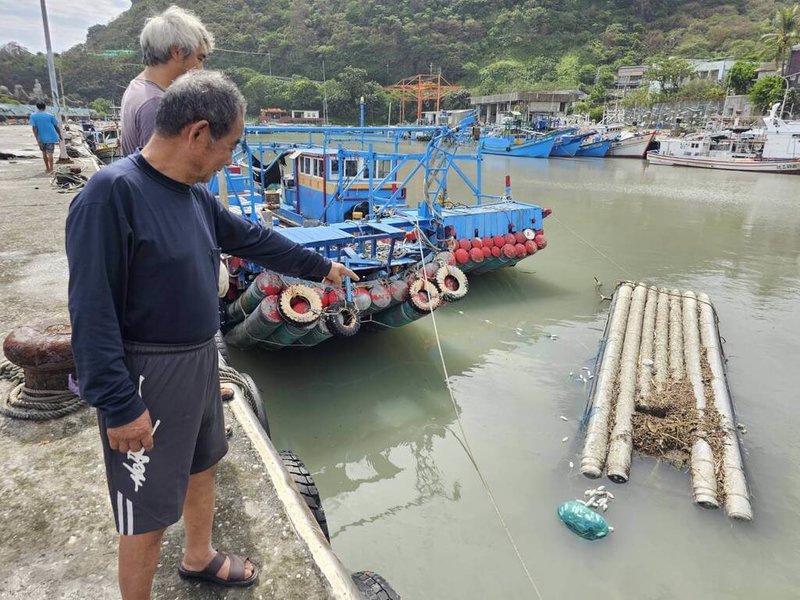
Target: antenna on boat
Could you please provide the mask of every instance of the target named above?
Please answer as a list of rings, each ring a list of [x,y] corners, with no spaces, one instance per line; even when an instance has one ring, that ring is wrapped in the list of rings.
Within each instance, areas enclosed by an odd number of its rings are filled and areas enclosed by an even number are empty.
[[[323,90],[323,118],[326,125],[330,124],[329,123],[328,118],[328,113],[327,92],[326,85],[325,62],[323,57],[322,62]]]

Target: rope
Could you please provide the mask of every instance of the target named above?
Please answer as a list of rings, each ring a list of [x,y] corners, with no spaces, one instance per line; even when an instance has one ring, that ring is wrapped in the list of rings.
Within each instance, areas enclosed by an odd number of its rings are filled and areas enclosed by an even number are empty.
[[[59,418],[72,413],[85,406],[81,398],[69,390],[35,390],[27,387],[24,382],[24,374],[21,368],[7,360],[1,360],[0,365],[0,380],[12,382],[15,386],[11,390],[0,397],[0,413],[8,417],[25,420],[40,421]]]
[[[255,414],[258,414],[255,398],[248,382],[242,377],[240,373],[231,367],[226,365],[219,365],[219,380],[221,384],[226,383],[231,383],[237,385],[241,390],[250,407],[251,407]]]
[[[526,564],[506,522],[500,510],[493,493],[474,456],[473,452],[467,438],[460,415],[454,392],[452,388],[444,357],[438,328],[434,314],[435,310],[430,312],[438,351],[444,376],[444,380],[453,406],[455,418],[462,436],[452,433],[462,447],[478,475],[504,531],[531,586],[539,600],[542,600],[542,596]],[[423,255],[423,275],[425,266],[424,253],[422,247],[421,237],[418,236],[420,251]],[[417,224],[416,229],[421,233]],[[428,281],[427,275],[423,277]]]

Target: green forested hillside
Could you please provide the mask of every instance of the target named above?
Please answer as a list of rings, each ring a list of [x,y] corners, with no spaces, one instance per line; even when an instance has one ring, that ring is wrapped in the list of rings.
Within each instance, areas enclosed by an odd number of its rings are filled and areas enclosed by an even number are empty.
[[[587,90],[598,82],[608,85],[618,65],[649,62],[668,55],[691,58],[724,57],[763,60],[770,58],[759,38],[767,31],[777,8],[787,3],[768,0],[401,0],[390,2],[383,0],[134,0],[131,8],[107,26],[91,27],[86,43],[65,52],[61,58],[65,87],[69,96],[86,100],[102,97],[117,101],[128,79],[137,72],[138,55],[103,57],[100,51],[138,49],[137,37],[145,18],[174,3],[195,11],[216,36],[218,49],[207,66],[228,70],[243,88],[250,84],[249,99],[260,103],[287,104],[306,93],[317,95],[302,78],[321,80],[323,58],[328,79],[340,77],[377,95],[379,86],[416,73],[440,70],[450,81],[487,93],[509,88],[582,87]],[[0,83],[10,86],[14,82],[9,61],[0,55]],[[279,83],[266,76],[270,74],[295,78],[295,82]],[[349,94],[340,100],[344,110],[354,96]]]

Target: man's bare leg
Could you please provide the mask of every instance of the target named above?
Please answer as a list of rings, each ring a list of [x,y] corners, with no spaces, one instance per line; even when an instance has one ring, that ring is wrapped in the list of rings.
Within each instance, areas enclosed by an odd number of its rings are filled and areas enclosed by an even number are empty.
[[[46,174],[50,172],[49,162],[48,159],[48,155],[46,151],[42,151],[42,157],[44,162]]]
[[[153,580],[159,559],[161,539],[165,529],[161,529],[156,531],[135,535],[120,536],[119,547],[119,560],[118,567],[120,592],[123,600],[150,600]]]
[[[210,563],[216,553],[211,544],[211,539],[214,516],[215,496],[215,477],[216,465],[205,471],[191,475],[184,505],[185,547],[183,562],[183,568],[189,571],[201,571]],[[216,575],[224,580],[228,577],[229,569],[229,559],[225,560]],[[246,560],[244,578],[250,577],[253,571],[253,565]]]

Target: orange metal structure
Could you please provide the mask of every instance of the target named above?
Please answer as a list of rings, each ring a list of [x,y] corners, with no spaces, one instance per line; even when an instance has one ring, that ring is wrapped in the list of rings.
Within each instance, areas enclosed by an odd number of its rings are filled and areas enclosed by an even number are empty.
[[[422,117],[423,102],[435,100],[437,113],[440,109],[441,96],[452,91],[459,90],[462,86],[452,85],[440,74],[419,74],[412,77],[405,78],[393,85],[383,88],[388,91],[401,91],[400,121],[405,122],[405,106],[406,100],[416,100],[417,104],[416,122],[420,121]]]

